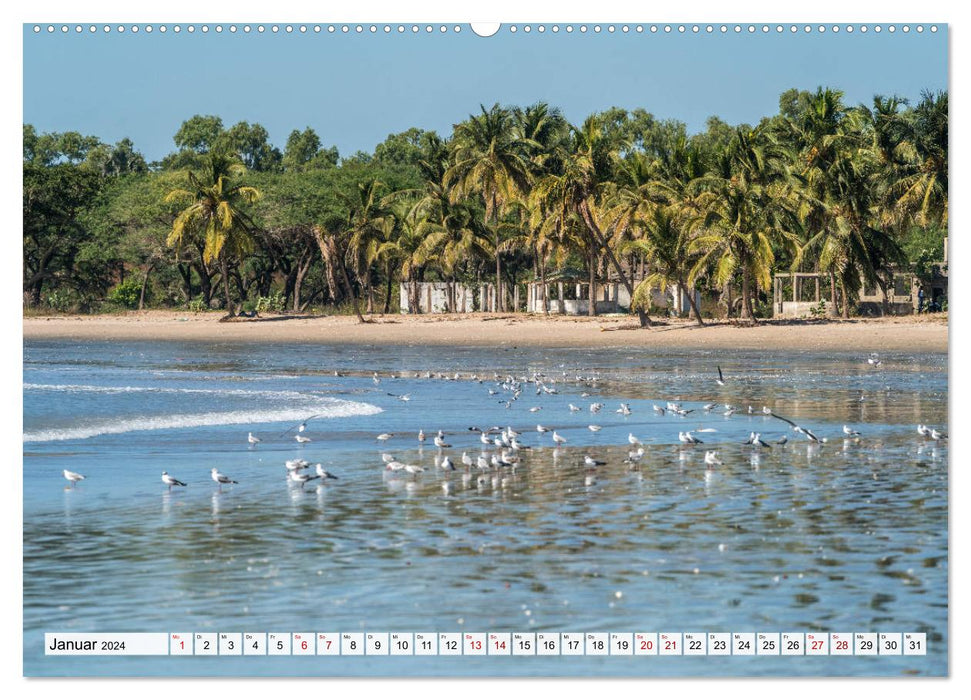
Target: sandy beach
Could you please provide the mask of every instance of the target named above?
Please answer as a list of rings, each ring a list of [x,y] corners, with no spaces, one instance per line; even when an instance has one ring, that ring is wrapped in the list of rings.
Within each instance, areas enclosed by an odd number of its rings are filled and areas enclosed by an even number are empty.
[[[139,339],[232,342],[288,342],[363,345],[374,344],[525,347],[580,347],[623,346],[656,348],[754,349],[769,348],[813,351],[830,350],[946,352],[948,348],[947,315],[825,321],[764,321],[756,326],[741,326],[727,322],[714,322],[702,327],[683,321],[662,321],[644,330],[630,317],[543,317],[518,314],[484,314],[401,316],[376,316],[363,325],[353,317],[337,316],[318,317],[274,315],[220,322],[221,314],[160,311],[94,316],[48,316],[26,317],[23,321],[24,339],[127,340]]]

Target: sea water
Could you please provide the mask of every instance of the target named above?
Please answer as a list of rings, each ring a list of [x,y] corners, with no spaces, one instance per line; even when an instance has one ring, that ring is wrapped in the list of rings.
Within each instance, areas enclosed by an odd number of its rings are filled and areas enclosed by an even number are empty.
[[[642,676],[945,675],[948,670],[948,445],[916,434],[918,422],[947,431],[947,356],[883,353],[875,366],[862,353],[714,352],[693,350],[398,347],[243,343],[26,341],[24,349],[23,501],[24,671],[26,675]],[[44,632],[244,632],[925,632],[927,656],[725,657],[45,657]],[[492,453],[475,429],[514,427],[524,448],[516,468],[464,471],[460,454]],[[286,479],[285,460],[317,461],[340,478],[297,486]],[[761,409],[765,406],[827,440],[816,444]],[[426,470],[416,475],[385,469],[382,453]],[[630,433],[644,444],[644,459],[629,464]],[[692,411],[683,417],[653,411],[671,400]],[[213,466],[240,483],[220,487],[209,478]],[[704,445],[680,446],[678,433],[691,429]],[[159,479],[163,470],[188,484],[170,491]],[[537,424],[553,428],[568,441],[558,449]],[[529,378],[515,401],[505,378]],[[723,465],[706,470],[705,449],[716,449]],[[754,430],[772,447],[759,449],[743,444]],[[65,468],[87,476],[73,488],[61,475]],[[307,417],[309,443],[296,443],[297,425]],[[458,465],[451,474],[435,467],[442,453]],[[440,429],[451,446],[439,452],[431,442]],[[582,464],[585,454],[607,464],[591,469]],[[844,423],[863,434],[844,441]]]

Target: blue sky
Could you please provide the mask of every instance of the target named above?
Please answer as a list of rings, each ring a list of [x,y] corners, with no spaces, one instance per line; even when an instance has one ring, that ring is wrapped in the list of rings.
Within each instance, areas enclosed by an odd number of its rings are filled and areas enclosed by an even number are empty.
[[[313,127],[326,145],[337,145],[342,155],[373,148],[389,134],[415,126],[449,134],[452,126],[485,103],[528,105],[541,100],[559,107],[573,123],[607,107],[644,108],[660,118],[677,118],[694,131],[703,129],[706,117],[716,115],[731,123],[750,122],[777,111],[779,93],[791,87],[811,89],[823,84],[845,91],[847,103],[869,102],[874,94],[896,94],[916,100],[923,89],[939,90],[948,88],[947,29],[943,24],[936,33],[866,32],[761,33],[669,33],[526,33],[503,30],[491,38],[476,37],[464,24],[462,33],[319,33],[164,33],[33,33],[31,24],[24,27],[24,119],[42,131],[78,130],[112,143],[127,136],[150,161],[174,150],[172,138],[182,121],[195,114],[218,114],[227,126],[242,120],[262,123],[281,150],[291,130]]]

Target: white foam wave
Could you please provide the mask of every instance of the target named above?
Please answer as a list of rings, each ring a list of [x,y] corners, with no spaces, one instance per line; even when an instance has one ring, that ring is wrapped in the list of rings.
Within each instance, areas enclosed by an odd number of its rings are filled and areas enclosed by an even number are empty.
[[[243,424],[254,424],[304,420],[308,415],[317,414],[318,419],[328,419],[372,415],[382,412],[382,408],[366,403],[335,399],[325,399],[296,408],[257,411],[247,410],[174,415],[142,416],[105,421],[80,426],[24,432],[23,442],[43,442],[84,439],[101,435],[120,434],[137,431],[143,431]]]
[[[94,393],[113,394],[136,393],[187,394],[194,394],[228,396],[242,396],[289,399],[307,399],[312,394],[293,391],[265,390],[223,389],[204,389],[161,387],[113,386],[80,385],[72,384],[46,384],[24,383],[23,388],[28,391],[64,392],[73,393]]]

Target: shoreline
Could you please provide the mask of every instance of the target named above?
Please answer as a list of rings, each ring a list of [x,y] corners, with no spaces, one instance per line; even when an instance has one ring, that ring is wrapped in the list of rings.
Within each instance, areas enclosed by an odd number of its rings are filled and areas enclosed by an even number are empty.
[[[221,312],[142,311],[108,315],[33,316],[23,317],[23,339],[196,341],[254,343],[315,343],[331,345],[402,345],[526,347],[616,347],[717,350],[779,350],[877,352],[886,351],[947,352],[949,335],[946,314],[843,320],[763,320],[756,326],[742,326],[726,321],[712,321],[702,328],[687,320],[657,320],[654,327],[641,329],[633,316],[575,317],[485,313],[408,316],[373,316],[368,323],[360,324],[354,316],[270,315],[220,322]]]

